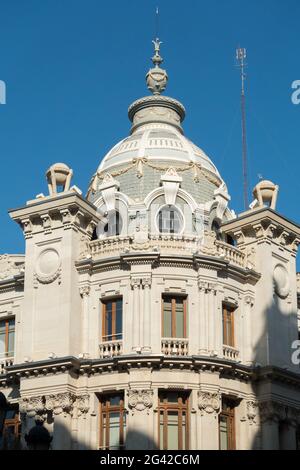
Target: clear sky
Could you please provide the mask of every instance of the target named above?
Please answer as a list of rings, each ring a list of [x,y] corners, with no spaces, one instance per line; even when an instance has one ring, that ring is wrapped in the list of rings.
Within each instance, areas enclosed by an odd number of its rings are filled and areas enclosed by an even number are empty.
[[[160,12],[159,28],[165,67],[170,75],[166,94],[182,101],[188,111],[184,126],[186,135],[209,155],[226,181],[232,198],[231,206],[237,213],[243,209],[240,107],[240,76],[235,64],[235,49],[239,45],[247,48],[247,121],[250,189],[258,182],[258,173],[280,185],[277,211],[300,223],[299,204],[299,183],[300,105],[291,104],[292,82],[300,78],[300,0],[109,0],[0,0],[0,77],[7,85],[7,105],[0,105],[1,196],[0,201],[0,252],[16,253],[24,251],[22,231],[10,220],[6,210],[20,206],[40,192],[48,193],[44,173],[51,163],[62,160],[74,169],[73,182],[86,193],[89,180],[106,152],[129,132],[130,124],[127,117],[127,107],[134,100],[147,94],[144,76],[151,65],[152,39],[155,33],[154,11],[158,4]]]

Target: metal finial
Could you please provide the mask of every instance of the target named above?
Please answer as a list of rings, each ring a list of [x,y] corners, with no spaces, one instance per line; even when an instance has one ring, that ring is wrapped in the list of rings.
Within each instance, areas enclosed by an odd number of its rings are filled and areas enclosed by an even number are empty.
[[[158,36],[155,40],[151,40],[154,45],[154,49],[155,53],[153,57],[152,56],[152,61],[155,66],[155,67],[159,67],[159,65],[163,62],[163,58],[160,55],[160,45],[163,43],[159,40]]]

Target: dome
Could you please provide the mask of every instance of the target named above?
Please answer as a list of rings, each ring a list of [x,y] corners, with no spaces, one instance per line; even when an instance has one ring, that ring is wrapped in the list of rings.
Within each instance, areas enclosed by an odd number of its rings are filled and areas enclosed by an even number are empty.
[[[134,202],[142,203],[151,191],[160,186],[162,175],[171,169],[177,173],[181,180],[180,188],[190,194],[197,204],[205,204],[214,200],[215,191],[222,187],[227,192],[226,186],[214,164],[204,151],[188,139],[184,134],[182,123],[185,117],[185,108],[180,102],[172,98],[159,94],[165,89],[167,81],[167,72],[159,68],[162,58],[157,54],[154,58],[155,67],[146,76],[148,87],[154,94],[141,98],[132,103],[128,110],[128,116],[132,124],[130,135],[119,142],[108,152],[102,160],[91,182],[87,196],[90,201],[96,204],[101,194],[99,187],[103,184],[103,180],[109,176],[115,179],[119,192],[125,194],[128,199]]]

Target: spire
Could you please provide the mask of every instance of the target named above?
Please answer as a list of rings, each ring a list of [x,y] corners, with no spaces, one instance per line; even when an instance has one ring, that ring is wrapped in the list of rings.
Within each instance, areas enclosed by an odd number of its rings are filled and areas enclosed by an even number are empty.
[[[165,90],[168,79],[167,71],[159,67],[163,61],[163,59],[160,54],[160,46],[162,43],[157,36],[152,42],[154,46],[154,56],[152,57],[152,61],[155,67],[150,69],[146,76],[146,81],[148,89],[155,95],[159,95]]]

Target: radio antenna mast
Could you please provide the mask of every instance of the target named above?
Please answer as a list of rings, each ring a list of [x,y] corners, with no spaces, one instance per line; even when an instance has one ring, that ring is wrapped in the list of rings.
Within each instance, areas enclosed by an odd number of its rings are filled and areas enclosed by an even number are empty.
[[[241,109],[242,131],[242,146],[243,168],[243,183],[244,205],[244,209],[247,210],[249,205],[248,192],[248,179],[247,156],[247,150],[246,127],[246,114],[245,91],[245,81],[246,77],[245,68],[248,65],[245,63],[246,55],[246,48],[238,48],[236,51],[236,59],[241,72]]]

